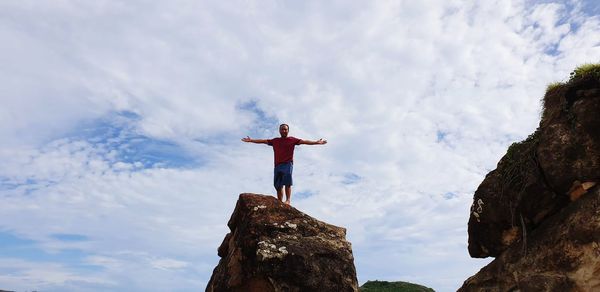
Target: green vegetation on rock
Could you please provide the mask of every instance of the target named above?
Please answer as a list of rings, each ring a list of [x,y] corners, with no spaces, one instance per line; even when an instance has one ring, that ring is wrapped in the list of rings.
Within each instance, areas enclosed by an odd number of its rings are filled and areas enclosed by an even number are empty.
[[[430,288],[420,285],[401,281],[395,282],[379,281],[368,281],[360,287],[360,292],[434,292],[434,290]]]
[[[600,78],[600,63],[588,63],[582,65],[578,67],[572,72],[570,73],[570,77],[569,82],[583,77],[589,76],[593,76],[597,78]]]
[[[574,69],[570,74],[569,80],[565,83],[566,82],[553,82],[547,85],[546,89],[546,93],[561,87],[570,83],[575,80],[580,79],[584,77],[591,76],[598,78],[600,78],[600,63],[588,63],[581,65]]]
[[[600,63],[586,63],[575,68],[570,74],[569,80],[565,82],[553,82],[547,85],[546,89],[546,93],[542,99],[542,121],[544,121],[546,117],[546,104],[551,97],[552,96],[556,96],[556,91],[562,88],[567,88],[575,83],[579,80],[590,77],[593,78],[600,79]],[[562,110],[568,112],[567,108]]]
[[[549,84],[548,83],[546,90],[546,92],[548,92],[560,87],[564,85],[564,83],[562,82],[554,82]]]
[[[517,193],[516,202],[509,202],[516,207],[521,196],[524,192],[527,185],[531,179],[530,175],[540,175],[537,173],[530,173],[531,170],[537,170],[539,163],[537,157],[537,150],[541,130],[538,128],[523,141],[514,143],[510,145],[505,155],[502,159],[502,163],[499,169],[502,178],[500,188],[501,195],[504,196],[505,192],[512,191]]]

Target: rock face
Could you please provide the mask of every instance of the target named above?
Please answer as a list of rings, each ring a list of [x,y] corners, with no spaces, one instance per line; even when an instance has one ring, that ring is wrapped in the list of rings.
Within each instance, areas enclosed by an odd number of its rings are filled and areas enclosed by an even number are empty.
[[[493,171],[488,174],[475,193],[468,227],[469,237],[469,252],[472,257],[497,257],[513,243],[524,238],[547,218],[570,203],[568,193],[576,183],[600,182],[600,82],[596,76],[587,76],[573,81],[549,91],[544,98],[545,109],[538,130],[523,141],[512,145]]]
[[[568,206],[558,214],[545,221],[527,237],[527,241],[512,245],[498,257],[474,276],[466,280],[460,291],[600,291],[600,187],[594,187],[586,194]]]
[[[206,288],[207,292],[228,291],[260,292],[281,291],[359,291],[351,245],[345,238],[346,233],[345,229],[321,222],[291,207],[280,202],[275,197],[253,194],[241,194],[231,218],[228,223],[231,232],[227,234],[218,250],[218,254],[221,258]]]
[[[544,109],[539,128],[523,142],[512,144],[495,169],[489,173],[475,192],[468,226],[469,238],[468,250],[472,257],[497,257],[491,263],[465,282],[460,291],[600,291],[600,167],[600,65],[594,74],[573,78],[567,83],[550,89],[544,98]]]

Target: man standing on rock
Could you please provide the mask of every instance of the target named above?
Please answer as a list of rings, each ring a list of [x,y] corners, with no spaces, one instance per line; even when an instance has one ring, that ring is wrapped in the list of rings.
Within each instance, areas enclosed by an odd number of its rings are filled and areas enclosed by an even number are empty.
[[[283,190],[285,185],[286,200],[285,204],[290,204],[291,200],[292,173],[293,165],[293,155],[295,146],[304,144],[307,145],[322,145],[327,143],[327,140],[320,139],[316,141],[304,140],[293,137],[288,137],[289,127],[287,124],[280,124],[279,129],[281,137],[270,139],[253,139],[248,136],[246,138],[240,139],[244,142],[248,142],[260,144],[267,144],[273,147],[274,153],[274,162],[275,166],[274,171],[274,186],[277,191],[277,196],[280,201],[283,201]]]

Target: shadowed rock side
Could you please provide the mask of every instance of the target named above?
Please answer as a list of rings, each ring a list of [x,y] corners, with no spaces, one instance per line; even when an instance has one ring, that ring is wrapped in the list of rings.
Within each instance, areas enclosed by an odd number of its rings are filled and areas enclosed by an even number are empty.
[[[544,109],[539,128],[524,141],[512,145],[493,171],[488,174],[475,193],[468,226],[469,240],[468,251],[473,258],[497,257],[512,244],[520,240],[526,240],[527,234],[533,231],[545,220],[569,204],[569,194],[578,184],[600,182],[600,82],[596,76],[586,76],[549,90],[544,98]]]
[[[600,291],[600,188],[596,186],[578,200],[569,205],[559,213],[545,221],[527,237],[527,241],[514,244],[488,265],[482,269],[474,276],[466,280],[464,284],[458,291],[590,291]]]
[[[291,207],[280,202],[275,197],[253,194],[241,194],[228,224],[231,232],[227,234],[218,250],[218,254],[221,258],[206,288],[208,292],[227,291],[261,292],[280,291],[359,291],[351,245],[345,238],[346,233],[345,229],[321,222]]]
[[[539,128],[524,141],[512,145],[493,171],[488,174],[475,193],[468,226],[469,238],[469,252],[472,257],[497,257],[492,262],[466,281],[459,291],[600,291],[600,99],[600,65],[593,74],[572,78],[568,83],[550,87],[544,98],[544,109]]]

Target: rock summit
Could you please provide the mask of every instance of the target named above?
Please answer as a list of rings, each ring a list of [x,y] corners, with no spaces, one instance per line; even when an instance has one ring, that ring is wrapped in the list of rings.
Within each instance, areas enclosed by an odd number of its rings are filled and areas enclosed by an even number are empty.
[[[206,292],[234,291],[255,292],[304,291],[359,291],[351,245],[345,238],[347,230],[317,220],[288,205],[282,203],[272,196],[245,193],[240,195],[233,213],[228,223],[231,232],[227,234],[218,250],[218,254],[221,258],[206,288]]]

